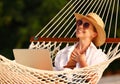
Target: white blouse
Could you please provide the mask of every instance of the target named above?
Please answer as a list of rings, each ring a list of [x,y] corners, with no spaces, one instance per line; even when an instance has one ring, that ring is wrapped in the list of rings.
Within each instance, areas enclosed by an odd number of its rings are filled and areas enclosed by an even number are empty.
[[[94,45],[92,42],[86,51],[86,55],[85,53],[87,63],[89,66],[97,64],[101,62],[103,62],[107,60],[107,57],[105,53],[103,53],[101,49],[97,49],[95,45]],[[70,58],[71,54],[75,48],[77,44],[77,42],[75,45],[71,46],[69,46],[59,51],[56,56],[55,61],[55,70],[62,70],[67,69],[63,67],[66,65]],[[75,68],[80,68],[80,65],[77,63]]]

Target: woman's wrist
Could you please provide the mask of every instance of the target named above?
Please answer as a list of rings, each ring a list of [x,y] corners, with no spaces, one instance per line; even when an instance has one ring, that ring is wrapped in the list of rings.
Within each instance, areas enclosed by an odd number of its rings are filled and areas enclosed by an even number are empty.
[[[81,67],[83,67],[87,66],[87,62],[86,61],[85,55],[81,55],[79,58],[78,64],[79,63]]]

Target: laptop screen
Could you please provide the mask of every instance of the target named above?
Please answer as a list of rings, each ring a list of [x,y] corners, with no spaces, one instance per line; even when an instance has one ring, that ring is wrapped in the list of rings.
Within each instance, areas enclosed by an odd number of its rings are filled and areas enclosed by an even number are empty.
[[[13,49],[13,53],[15,58],[15,61],[20,64],[30,67],[39,69],[44,70],[53,70],[52,61],[51,56],[50,58],[50,53],[48,49]]]

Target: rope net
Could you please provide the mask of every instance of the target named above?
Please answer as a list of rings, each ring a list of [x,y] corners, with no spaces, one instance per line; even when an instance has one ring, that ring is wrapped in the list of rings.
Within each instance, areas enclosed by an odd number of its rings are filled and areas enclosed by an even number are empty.
[[[34,68],[28,67],[15,62],[15,61],[8,60],[8,59],[0,55],[0,80],[1,84],[27,84],[25,83],[30,84],[97,84],[102,75],[103,72],[112,61],[120,57],[120,52],[118,55],[118,50],[116,53],[117,48],[116,48],[110,53],[108,54],[113,57],[107,61],[96,65],[83,68],[75,69],[76,70],[59,71],[53,71],[41,70]]]
[[[118,17],[119,11],[119,0],[70,0],[59,12],[41,31],[31,40],[31,45],[30,43],[29,49],[49,49],[51,54],[51,57],[53,61],[53,67],[54,65],[54,59],[56,55],[57,51],[58,51],[67,46],[72,45],[76,42],[74,41],[70,42],[68,41],[64,42],[62,41],[58,42],[58,39],[63,38],[74,38],[75,36],[75,19],[73,15],[73,14],[77,12],[84,15],[88,14],[89,12],[93,12],[98,14],[102,18],[105,23],[105,28],[107,36],[107,38],[117,38],[117,34],[116,36],[118,30],[119,24],[116,24],[120,21],[118,21],[119,15]],[[8,84],[6,83],[14,84],[12,83],[19,84],[23,83],[32,84],[97,84],[102,76],[102,75],[104,71],[109,65],[112,61],[120,57],[120,44],[111,42],[112,43],[105,43],[103,46],[99,47],[103,49],[103,50],[107,55],[109,60],[106,61],[102,63],[96,65],[72,70],[58,71],[53,71],[41,70],[34,68],[28,67],[10,60],[2,56],[0,56],[0,82],[3,84]],[[56,41],[52,42],[53,41],[43,41],[39,40],[39,37],[44,38],[49,38],[47,37],[55,38],[57,37]]]

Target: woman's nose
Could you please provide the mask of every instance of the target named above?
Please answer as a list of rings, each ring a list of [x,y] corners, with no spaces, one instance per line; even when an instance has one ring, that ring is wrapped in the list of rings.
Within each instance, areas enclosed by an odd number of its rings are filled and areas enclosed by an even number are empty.
[[[83,29],[83,25],[80,25],[76,27],[79,29]]]

